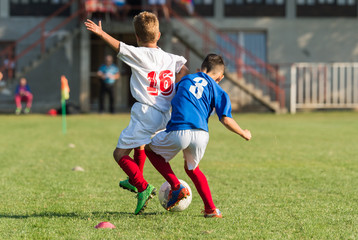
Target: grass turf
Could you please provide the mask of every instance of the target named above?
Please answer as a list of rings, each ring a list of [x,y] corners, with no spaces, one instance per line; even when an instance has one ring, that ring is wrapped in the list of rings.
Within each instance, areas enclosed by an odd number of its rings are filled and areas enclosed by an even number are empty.
[[[214,201],[223,214],[224,219],[203,219],[201,212],[203,204],[192,183],[185,173],[181,153],[171,163],[178,177],[188,182],[193,189],[193,202],[186,211],[179,213],[166,212],[159,204],[158,199],[151,200],[143,215],[137,216],[133,214],[136,204],[135,194],[118,188],[118,181],[127,177],[112,159],[112,153],[120,132],[129,123],[129,115],[81,115],[68,117],[68,133],[65,137],[61,132],[61,118],[38,115],[22,116],[0,116],[0,197],[0,239],[285,239],[358,239],[358,112],[338,112],[334,113],[315,113],[291,115],[242,114],[234,116],[241,126],[250,129],[253,135],[252,142],[247,142],[227,130],[214,117],[210,121],[210,141],[205,155],[200,165],[208,179]],[[147,160],[145,168],[145,178],[158,188],[164,181]],[[103,221],[111,221],[117,229],[94,229],[95,225]],[[84,168],[85,172],[73,172],[72,168],[78,165]],[[70,144],[76,145],[71,149]]]

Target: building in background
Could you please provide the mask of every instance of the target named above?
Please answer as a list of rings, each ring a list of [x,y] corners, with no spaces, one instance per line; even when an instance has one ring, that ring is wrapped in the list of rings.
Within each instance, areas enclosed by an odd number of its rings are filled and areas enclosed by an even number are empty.
[[[227,62],[227,76],[222,85],[229,93],[232,100],[234,109],[239,110],[283,112],[291,107],[292,97],[291,79],[296,81],[295,99],[300,107],[313,101],[322,107],[334,106],[339,107],[339,103],[354,108],[358,102],[358,89],[355,65],[345,65],[343,70],[335,65],[319,65],[315,63],[347,63],[358,62],[358,5],[356,0],[193,0],[196,14],[190,15],[177,1],[172,1],[171,22],[161,21],[162,38],[159,44],[164,50],[187,56],[189,63],[189,69],[193,72],[200,66],[202,56],[210,52],[222,54]],[[71,102],[81,107],[82,111],[96,110],[98,102],[97,89],[99,83],[94,74],[105,54],[116,55],[99,39],[89,34],[81,23],[80,17],[87,15],[81,11],[84,1],[59,0],[1,0],[0,5],[0,68],[9,69],[10,65],[1,64],[6,59],[12,61],[13,75],[7,84],[10,89],[19,77],[25,76],[30,82],[35,95],[33,110],[43,111],[58,106],[60,78],[62,74],[67,76],[71,89]],[[111,11],[110,16],[104,14],[104,27],[106,31],[130,44],[136,44],[130,19],[120,21]],[[118,82],[116,88],[120,96],[116,101],[117,110],[128,110],[134,100],[130,97],[128,80]],[[130,73],[129,67],[121,66],[123,78],[129,79]],[[0,111],[8,106],[6,97],[0,95]],[[139,7],[131,6],[135,10],[147,9],[145,0]],[[299,67],[293,68],[293,63],[310,63],[303,68]],[[49,20],[49,15],[62,8],[61,12]],[[38,41],[37,45],[27,49]],[[26,35],[32,29],[32,34]]]

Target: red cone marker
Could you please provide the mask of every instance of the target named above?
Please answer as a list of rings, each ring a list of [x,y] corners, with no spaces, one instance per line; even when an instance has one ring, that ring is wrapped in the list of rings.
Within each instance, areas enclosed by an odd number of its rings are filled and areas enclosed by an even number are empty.
[[[116,227],[111,223],[109,222],[101,222],[94,227],[98,229],[99,228],[110,228],[112,229]]]

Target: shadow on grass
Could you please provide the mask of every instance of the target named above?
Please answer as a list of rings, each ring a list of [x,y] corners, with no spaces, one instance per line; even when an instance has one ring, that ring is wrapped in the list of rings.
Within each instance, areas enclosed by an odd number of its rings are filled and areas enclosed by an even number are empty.
[[[139,215],[134,215],[134,213],[130,212],[97,212],[83,213],[69,212],[65,213],[61,212],[42,212],[40,213],[36,213],[20,215],[12,214],[6,214],[0,213],[0,219],[3,218],[17,219],[38,218],[77,218],[81,219],[96,218],[124,218],[122,217],[131,218],[143,216],[148,216],[163,215],[163,212],[146,212]]]

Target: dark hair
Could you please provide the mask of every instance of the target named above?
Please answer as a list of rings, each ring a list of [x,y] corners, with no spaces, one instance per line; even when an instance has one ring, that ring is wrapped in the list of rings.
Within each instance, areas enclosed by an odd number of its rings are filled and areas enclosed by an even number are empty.
[[[220,66],[222,66],[224,69],[225,67],[224,61],[222,57],[216,54],[208,54],[202,64],[201,67],[202,70],[206,70],[206,72],[208,72],[212,71],[215,67]]]

